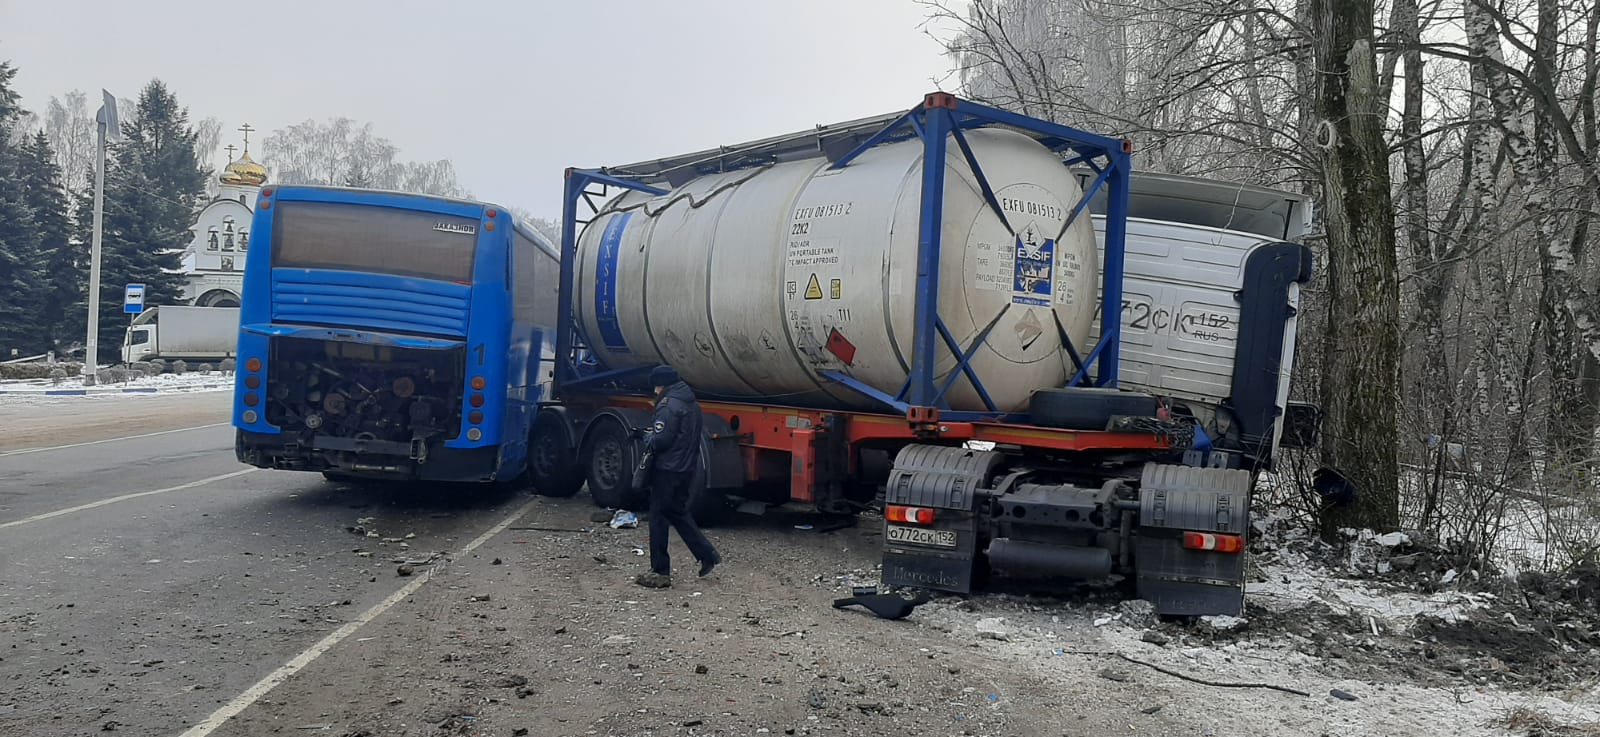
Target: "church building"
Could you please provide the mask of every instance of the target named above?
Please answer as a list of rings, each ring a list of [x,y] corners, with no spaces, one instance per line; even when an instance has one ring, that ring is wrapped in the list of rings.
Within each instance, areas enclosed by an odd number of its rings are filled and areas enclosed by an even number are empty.
[[[188,278],[182,294],[182,303],[198,306],[237,307],[240,303],[246,254],[250,246],[250,233],[254,202],[267,177],[266,168],[249,157],[248,136],[253,129],[247,124],[240,129],[245,135],[244,149],[239,158],[231,161],[220,175],[217,196],[200,211],[192,230],[192,238],[182,257],[182,272]],[[230,144],[226,149],[231,157],[235,147]]]

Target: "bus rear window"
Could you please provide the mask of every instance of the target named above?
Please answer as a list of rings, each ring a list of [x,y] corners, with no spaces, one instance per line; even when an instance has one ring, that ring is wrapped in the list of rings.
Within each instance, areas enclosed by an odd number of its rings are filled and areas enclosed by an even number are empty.
[[[414,276],[467,283],[471,281],[478,223],[472,219],[376,206],[333,203],[292,202],[280,204],[273,225],[271,249],[273,266],[343,270]]]

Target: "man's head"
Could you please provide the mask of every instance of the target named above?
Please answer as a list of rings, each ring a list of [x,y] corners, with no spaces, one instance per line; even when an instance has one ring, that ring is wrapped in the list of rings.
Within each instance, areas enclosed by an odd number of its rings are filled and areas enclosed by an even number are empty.
[[[650,382],[654,392],[659,397],[666,388],[681,381],[679,374],[671,366],[661,365],[654,368],[650,373]]]

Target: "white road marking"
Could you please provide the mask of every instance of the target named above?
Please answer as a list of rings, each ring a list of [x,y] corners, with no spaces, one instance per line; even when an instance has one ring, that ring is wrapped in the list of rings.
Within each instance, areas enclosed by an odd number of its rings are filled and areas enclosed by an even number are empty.
[[[436,564],[421,572],[414,580],[296,656],[210,715],[206,719],[182,733],[179,737],[204,737],[214,731],[368,623],[413,594],[432,578],[439,569]],[[462,558],[522,518],[539,500],[535,499],[522,506],[506,518],[462,548],[454,556]]]
[[[13,521],[0,524],[0,529],[23,525],[137,498],[189,489],[254,472],[260,469],[249,468],[238,471],[206,478],[172,487],[123,495]]]
[[[232,423],[215,423],[207,425],[112,438],[58,446],[31,448],[0,452],[0,458],[17,455],[74,448],[127,440],[152,437],[181,432],[227,426]]]

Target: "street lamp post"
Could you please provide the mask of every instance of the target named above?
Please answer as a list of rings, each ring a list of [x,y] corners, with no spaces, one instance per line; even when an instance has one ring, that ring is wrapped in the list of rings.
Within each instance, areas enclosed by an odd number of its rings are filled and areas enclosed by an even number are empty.
[[[98,132],[96,175],[92,228],[91,259],[88,292],[88,311],[86,345],[82,374],[87,377],[95,377],[98,363],[98,333],[104,187],[108,141],[119,141],[121,137],[115,96],[103,89],[103,104],[97,114]]]

